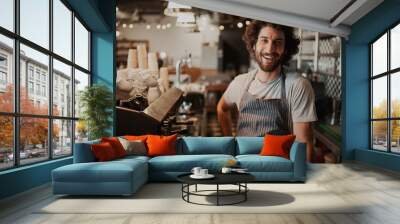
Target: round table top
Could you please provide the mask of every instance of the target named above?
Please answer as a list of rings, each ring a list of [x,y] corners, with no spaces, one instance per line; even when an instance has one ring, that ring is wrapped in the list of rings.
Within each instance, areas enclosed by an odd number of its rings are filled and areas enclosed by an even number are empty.
[[[248,173],[225,173],[227,174],[219,173],[214,173],[212,174],[216,177],[208,179],[194,179],[189,176],[193,173],[188,173],[186,174],[178,175],[177,180],[183,183],[190,184],[227,184],[246,183],[251,182],[255,180],[254,176]]]

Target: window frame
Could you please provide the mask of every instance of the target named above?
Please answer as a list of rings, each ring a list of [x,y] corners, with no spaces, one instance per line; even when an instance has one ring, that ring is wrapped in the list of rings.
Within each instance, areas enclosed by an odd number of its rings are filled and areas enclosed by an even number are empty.
[[[391,30],[397,26],[400,26],[400,21],[396,21],[396,22],[386,29],[368,44],[369,50],[369,148],[370,150],[382,152],[394,154],[400,154],[400,152],[396,152],[392,151],[392,121],[400,121],[400,117],[393,117],[392,112],[391,103],[392,105],[391,92],[392,88],[391,83],[392,75],[394,75],[400,71],[400,66],[391,70]],[[382,77],[386,77],[387,95],[387,104],[386,106],[387,114],[386,118],[373,118],[373,81],[377,79]],[[376,74],[374,77],[373,70],[373,44],[378,40],[385,35],[387,33],[387,58],[386,71],[382,73]],[[386,128],[387,135],[386,142],[386,151],[381,150],[374,148],[373,123],[375,121],[387,121]]]
[[[12,31],[0,26],[0,34],[13,40],[12,62],[11,69],[14,81],[14,99],[13,112],[0,112],[0,116],[11,116],[13,119],[13,149],[14,157],[13,166],[10,167],[0,168],[0,172],[21,167],[45,162],[50,160],[63,158],[73,156],[75,139],[75,128],[76,122],[80,118],[75,116],[75,108],[72,106],[70,115],[62,116],[53,115],[53,65],[53,58],[71,67],[71,79],[70,83],[72,96],[71,105],[75,104],[75,90],[74,86],[75,78],[75,69],[76,69],[88,75],[89,79],[88,85],[92,86],[91,51],[92,47],[91,43],[92,31],[83,20],[72,8],[65,0],[59,0],[67,9],[71,11],[71,16],[70,20],[71,24],[71,59],[67,59],[53,51],[53,31],[54,33],[53,24],[54,19],[53,16],[53,0],[48,0],[49,4],[49,45],[48,49],[27,39],[20,35],[20,0],[14,0],[13,3],[14,16],[13,21],[14,30]],[[20,89],[21,85],[20,74],[21,66],[20,45],[22,44],[48,56],[49,61],[48,66],[47,83],[45,89],[48,93],[44,92],[48,97],[48,113],[45,115],[20,113]],[[38,162],[27,163],[21,164],[20,153],[20,118],[46,118],[48,123],[47,149],[48,155]],[[53,140],[53,121],[60,120],[71,121],[71,153],[67,155],[57,156],[52,155],[54,151]],[[75,17],[81,23],[88,32],[88,70],[75,63],[75,28],[74,21]],[[40,72],[39,80],[36,81],[36,68],[33,71],[33,84],[42,83],[41,76],[42,72]],[[30,80],[30,75],[28,71],[30,65],[27,63],[26,83]],[[41,94],[37,96],[43,96]]]

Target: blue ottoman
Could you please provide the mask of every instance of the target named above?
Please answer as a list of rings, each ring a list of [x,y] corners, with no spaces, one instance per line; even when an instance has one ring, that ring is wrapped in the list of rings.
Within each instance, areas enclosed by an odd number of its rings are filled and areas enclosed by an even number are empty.
[[[148,178],[148,166],[146,158],[123,158],[125,159],[103,162],[76,163],[57,168],[52,171],[53,187],[53,193],[56,194],[81,195],[131,195],[137,191],[141,186],[147,182]]]

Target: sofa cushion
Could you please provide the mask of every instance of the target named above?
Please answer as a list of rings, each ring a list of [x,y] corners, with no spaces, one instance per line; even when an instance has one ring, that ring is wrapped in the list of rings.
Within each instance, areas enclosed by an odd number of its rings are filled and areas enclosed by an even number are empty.
[[[265,156],[279,156],[284,158],[289,159],[289,157],[290,149],[296,137],[295,135],[278,135],[280,136],[266,134],[264,138],[264,144],[262,149],[260,153],[260,155]]]
[[[117,158],[118,158],[115,151],[110,143],[106,142],[104,142],[97,144],[93,144],[91,145],[91,149],[97,161],[101,161],[100,162],[113,160]]]
[[[139,160],[137,161],[147,162],[151,158],[146,156],[133,155],[129,155],[131,156],[126,156],[126,157],[115,160],[112,162],[128,162],[128,163],[132,161]]]
[[[148,156],[154,157],[155,156],[171,155],[175,155],[177,150],[176,149],[176,145],[177,135],[175,134],[173,135],[168,136],[152,135],[148,135],[146,142],[147,143],[148,151]]]
[[[235,143],[233,137],[182,137],[178,142],[178,154],[192,155],[209,154],[219,154],[234,155],[235,151]]]
[[[240,167],[243,168],[247,168],[249,172],[292,172],[293,170],[293,163],[289,160],[282,157],[272,156],[249,155],[239,155],[235,157],[238,161]]]
[[[236,148],[236,155],[253,154],[259,154],[263,146],[263,142],[264,138],[262,137],[236,137],[236,143],[237,141]]]
[[[132,177],[134,172],[142,172],[142,170],[148,170],[143,168],[143,167],[147,166],[146,162],[142,161],[138,159],[131,159],[130,161],[126,160],[119,160],[104,162],[80,163],[72,164],[57,168],[58,169],[53,170],[53,181],[64,182],[127,182],[132,181]]]
[[[171,171],[178,172],[190,172],[193,167],[202,167],[208,169],[212,172],[218,171],[226,164],[229,159],[236,159],[230,155],[217,155],[213,154],[211,155],[186,155],[164,156],[154,157],[149,160],[149,170],[154,172],[155,171],[160,171],[167,172]]]
[[[126,156],[126,152],[123,146],[119,140],[118,137],[104,137],[100,140],[103,142],[107,142],[111,145],[114,150],[115,154],[117,158],[121,158]]]
[[[135,136],[133,135],[125,135],[127,136],[122,136],[126,139],[132,141],[136,140],[140,140],[145,142],[146,141],[148,136],[146,135]]]
[[[125,151],[127,156],[130,155],[138,155],[143,156],[147,155],[147,149],[144,141],[138,140],[126,140],[125,138],[119,137],[118,138],[124,148]]]

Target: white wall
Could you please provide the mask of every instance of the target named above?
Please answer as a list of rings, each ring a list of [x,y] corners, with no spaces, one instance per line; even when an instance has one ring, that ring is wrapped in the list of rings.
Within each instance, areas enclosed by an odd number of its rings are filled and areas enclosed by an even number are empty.
[[[208,30],[210,29],[195,33],[188,33],[187,28],[175,27],[175,18],[171,17],[167,17],[161,21],[160,24],[164,24],[171,23],[171,28],[164,30],[155,28],[157,23],[151,23],[151,30],[146,30],[146,24],[135,24],[133,28],[129,28],[129,26],[122,28],[120,24],[119,27],[120,35],[117,40],[119,39],[142,40],[149,40],[149,47],[151,52],[159,52],[163,51],[166,52],[168,57],[172,59],[172,64],[175,65],[175,62],[186,54],[191,53],[192,57],[192,65],[198,67],[202,66],[202,44],[208,42],[214,42],[216,47],[218,46],[219,31],[218,29]]]

